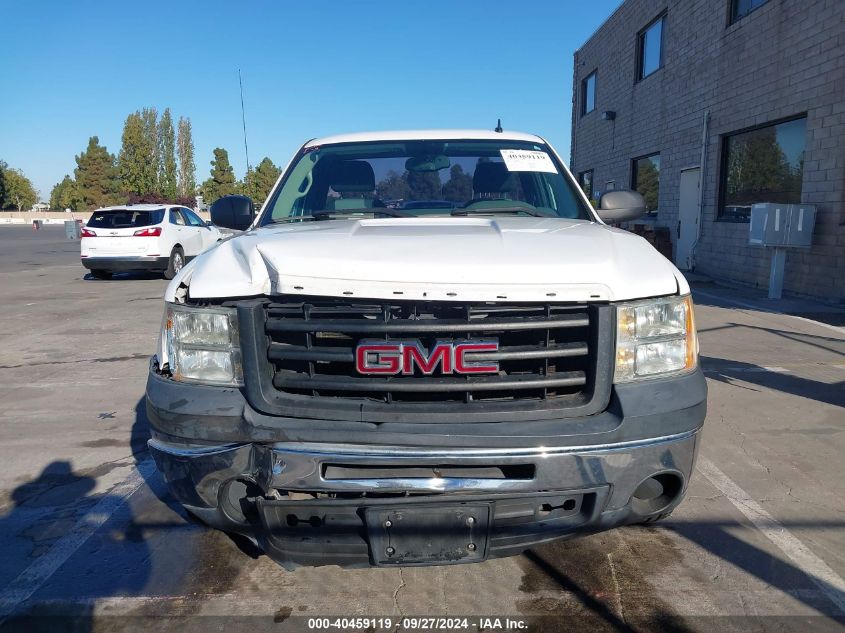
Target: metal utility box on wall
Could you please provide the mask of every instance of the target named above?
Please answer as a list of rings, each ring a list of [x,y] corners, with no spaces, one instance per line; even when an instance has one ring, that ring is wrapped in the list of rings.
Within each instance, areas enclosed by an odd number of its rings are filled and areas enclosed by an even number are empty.
[[[798,248],[810,248],[815,224],[816,210],[814,205],[769,203],[758,203],[751,206],[749,241],[750,245]]]
[[[767,246],[774,247],[771,263],[768,298],[779,299],[782,295],[787,248],[810,248],[815,224],[816,210],[813,205],[769,203],[752,204],[749,231],[749,244],[757,246]]]

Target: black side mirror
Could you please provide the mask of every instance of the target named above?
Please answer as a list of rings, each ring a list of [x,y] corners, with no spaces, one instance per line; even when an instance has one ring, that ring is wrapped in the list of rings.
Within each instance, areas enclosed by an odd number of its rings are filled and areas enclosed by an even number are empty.
[[[211,221],[215,226],[242,231],[247,230],[251,225],[255,217],[255,210],[253,202],[249,197],[240,195],[228,195],[219,199],[212,204],[210,209]]]
[[[599,208],[596,210],[600,218],[607,223],[616,223],[634,220],[640,217],[646,213],[646,204],[642,195],[636,191],[622,190],[608,191],[600,197]]]

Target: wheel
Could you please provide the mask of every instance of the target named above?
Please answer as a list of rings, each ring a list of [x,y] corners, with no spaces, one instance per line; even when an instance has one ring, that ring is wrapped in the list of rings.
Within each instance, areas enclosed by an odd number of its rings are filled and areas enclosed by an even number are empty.
[[[111,271],[99,269],[95,269],[91,271],[92,276],[97,279],[111,279],[112,275]]]
[[[170,280],[184,267],[185,260],[183,251],[181,247],[175,246],[169,257],[168,267],[164,273],[164,278]]]

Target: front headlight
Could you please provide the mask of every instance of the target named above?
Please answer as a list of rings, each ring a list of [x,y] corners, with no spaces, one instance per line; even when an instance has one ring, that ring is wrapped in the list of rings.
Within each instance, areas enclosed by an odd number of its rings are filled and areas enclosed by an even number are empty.
[[[617,329],[615,375],[614,382],[626,382],[634,380],[690,372],[697,366],[698,353],[692,301],[690,295],[648,300],[617,305]]]
[[[173,379],[181,381],[223,385],[243,385],[240,351],[238,337],[237,314],[235,308],[199,308],[173,304],[168,304],[165,311],[162,334],[166,341],[168,365]]]

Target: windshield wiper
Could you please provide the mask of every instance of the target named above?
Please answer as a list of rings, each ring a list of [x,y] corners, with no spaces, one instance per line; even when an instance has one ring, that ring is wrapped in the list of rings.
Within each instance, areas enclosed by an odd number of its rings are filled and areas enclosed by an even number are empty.
[[[535,217],[554,217],[550,215],[531,208],[519,206],[505,207],[480,207],[454,209],[451,213],[452,216],[487,215],[498,214],[508,214],[523,213]]]
[[[379,215],[391,217],[412,217],[398,210],[384,207],[378,207],[376,208],[350,209],[344,210],[323,210],[311,212],[311,217],[316,220],[329,220],[339,218],[348,218],[351,216],[363,216],[372,215],[377,216]]]
[[[303,216],[290,216],[271,220],[264,225],[280,224],[283,223],[288,223],[296,221],[310,221],[316,219],[310,215],[305,215]]]

